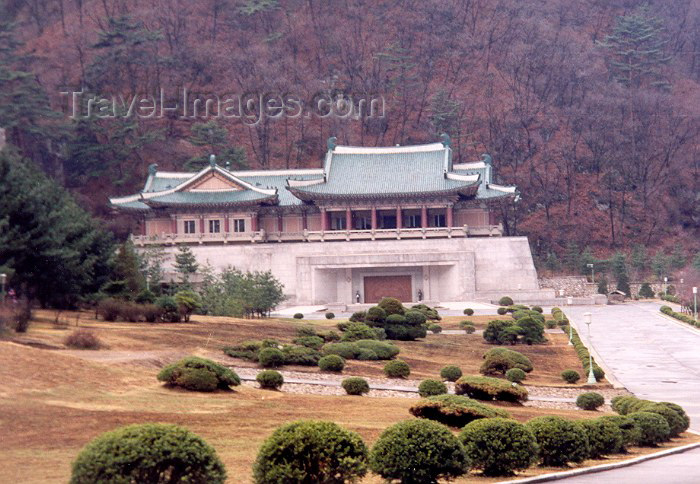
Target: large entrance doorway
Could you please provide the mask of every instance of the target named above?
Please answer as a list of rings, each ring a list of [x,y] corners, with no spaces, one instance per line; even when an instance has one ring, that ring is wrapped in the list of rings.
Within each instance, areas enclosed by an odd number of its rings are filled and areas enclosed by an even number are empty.
[[[386,275],[382,276],[364,276],[364,303],[377,303],[384,297],[393,297],[403,302],[408,302],[412,301],[412,288],[411,275]]]

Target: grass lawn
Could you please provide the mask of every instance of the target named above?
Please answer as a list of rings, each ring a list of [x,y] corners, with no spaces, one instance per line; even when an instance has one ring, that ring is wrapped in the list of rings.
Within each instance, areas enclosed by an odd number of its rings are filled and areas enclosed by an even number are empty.
[[[293,327],[301,323],[283,320],[251,321],[216,318],[197,318],[202,322],[186,324],[156,324],[105,323],[92,320],[83,312],[78,324],[89,327],[116,353],[153,352],[153,358],[122,362],[118,360],[86,361],[61,351],[27,346],[0,340],[0,424],[2,431],[0,450],[0,482],[66,482],[70,474],[70,464],[82,447],[95,436],[120,425],[149,422],[165,422],[183,425],[204,438],[215,447],[227,469],[230,483],[249,482],[252,463],[263,440],[279,425],[297,419],[328,419],[359,433],[370,445],[388,425],[413,417],[407,411],[414,401],[406,399],[288,394],[242,386],[231,392],[200,394],[164,388],[155,378],[165,352],[188,354],[252,338],[274,337],[285,342],[293,337]],[[405,356],[417,375],[433,375],[447,362],[459,363],[467,372],[474,372],[485,346],[478,337],[457,335],[430,335],[424,343],[400,343]],[[549,344],[539,347],[517,347],[532,358],[542,381],[550,381],[562,365],[553,361],[563,357],[566,364],[579,362],[565,344],[554,338]],[[53,313],[38,311],[36,321],[23,340],[59,346],[69,330],[53,327]],[[602,413],[544,409],[507,405],[507,410],[520,422],[539,415],[560,415],[575,418],[591,418]],[[352,363],[352,373],[375,375],[381,365]],[[472,475],[456,482],[487,482],[491,480]],[[74,326],[76,314],[63,313],[62,317]],[[362,482],[381,483],[377,476],[369,476]],[[526,476],[549,471],[535,468],[527,471]],[[675,445],[689,442],[695,436],[676,440]],[[598,460],[585,465],[607,462]]]

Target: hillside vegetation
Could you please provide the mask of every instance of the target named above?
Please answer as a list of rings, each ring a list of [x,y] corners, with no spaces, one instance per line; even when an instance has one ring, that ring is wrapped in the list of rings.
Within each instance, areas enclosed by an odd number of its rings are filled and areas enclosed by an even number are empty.
[[[637,244],[671,249],[670,235],[690,256],[695,254],[700,218],[697,108],[700,103],[700,2],[696,0],[627,0],[575,2],[571,0],[340,1],[214,0],[55,0],[6,3],[0,25],[0,71],[11,74],[0,76],[0,126],[6,129],[7,141],[41,164],[56,180],[73,190],[94,213],[107,218],[106,196],[133,193],[143,181],[148,163],[158,162],[160,169],[198,169],[212,152],[230,168],[319,167],[328,136],[338,136],[338,143],[369,146],[434,142],[442,131],[452,136],[455,162],[475,161],[485,152],[492,155],[498,180],[521,188],[522,201],[499,208],[507,234],[528,235],[537,258],[561,257],[569,244],[588,245],[599,256]],[[234,94],[255,102],[232,117],[181,116],[183,88],[194,99],[223,99]],[[91,94],[117,99],[114,118],[71,116],[73,92],[82,91],[82,112]],[[312,107],[317,100],[383,100],[384,113],[345,116],[347,105],[334,103],[334,116]],[[260,108],[265,100],[286,100],[288,95],[300,100],[309,116]],[[134,97],[154,96],[158,103],[155,116],[125,116]],[[113,229],[121,236],[129,232],[127,220],[112,220]],[[180,103],[180,110],[159,112],[161,95],[166,107]]]

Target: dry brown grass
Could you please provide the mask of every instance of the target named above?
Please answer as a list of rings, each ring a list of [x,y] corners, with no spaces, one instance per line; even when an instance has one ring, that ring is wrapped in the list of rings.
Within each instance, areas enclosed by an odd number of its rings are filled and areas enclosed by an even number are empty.
[[[121,425],[149,422],[165,422],[183,425],[201,436],[214,446],[226,466],[231,483],[249,482],[252,463],[262,441],[279,425],[297,419],[327,419],[360,433],[369,444],[374,442],[384,428],[410,416],[408,409],[414,401],[409,399],[304,395],[265,391],[249,387],[237,387],[235,392],[201,394],[165,388],[154,378],[161,359],[202,351],[208,339],[209,348],[247,339],[271,336],[284,340],[292,338],[294,321],[245,321],[202,318],[200,323],[163,325],[104,323],[91,320],[83,313],[80,325],[91,328],[112,349],[104,355],[135,352],[153,352],[153,360],[147,363],[109,358],[102,362],[79,359],[66,352],[34,348],[6,341],[0,342],[0,423],[2,430],[0,458],[0,482],[65,482],[70,474],[70,464],[82,447],[97,435]],[[471,371],[484,348],[477,338],[437,335],[429,337],[426,343],[401,343],[404,355],[416,374],[432,374],[446,362],[456,362]],[[54,327],[52,314],[39,312],[39,318],[25,339],[59,346],[67,331]],[[543,409],[507,405],[508,410],[520,422],[541,415],[560,415],[575,418],[591,418],[601,413]],[[534,360],[536,367],[546,375],[548,370],[546,348],[567,359],[566,348],[554,339],[550,346],[522,348]],[[358,364],[353,370],[374,374],[376,366]],[[487,479],[472,475],[457,482],[491,482]],[[552,470],[533,468],[522,475],[531,475]],[[685,444],[695,437],[686,436],[673,444]],[[369,476],[364,482],[379,483],[377,476]],[[76,314],[68,314],[68,320],[73,327]],[[591,461],[588,466],[607,461]]]

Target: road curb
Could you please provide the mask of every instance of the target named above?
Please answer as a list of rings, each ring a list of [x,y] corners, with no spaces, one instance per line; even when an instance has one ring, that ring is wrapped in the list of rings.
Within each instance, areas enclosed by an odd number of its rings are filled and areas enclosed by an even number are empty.
[[[607,471],[630,466],[671,455],[685,452],[696,448],[700,448],[700,442],[689,444],[680,447],[664,450],[659,452],[638,457],[624,461],[568,471],[546,474],[524,479],[505,481],[500,482],[504,484],[549,482],[584,475]],[[689,431],[691,433],[697,434],[699,432]]]

